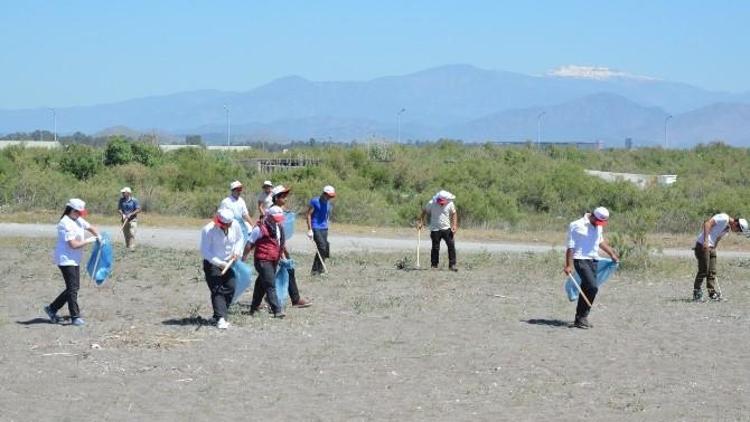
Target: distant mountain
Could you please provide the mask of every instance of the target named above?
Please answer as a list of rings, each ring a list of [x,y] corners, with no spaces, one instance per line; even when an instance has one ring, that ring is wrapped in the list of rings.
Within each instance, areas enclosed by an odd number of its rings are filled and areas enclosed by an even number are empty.
[[[449,136],[470,139],[482,139],[491,137],[536,138],[536,114],[547,111],[543,121],[543,137],[548,140],[579,139],[620,139],[642,136],[645,142],[658,142],[663,137],[660,120],[669,113],[676,116],[670,125],[678,125],[680,113],[692,111],[720,117],[711,111],[712,104],[733,103],[730,108],[750,103],[750,93],[733,94],[709,91],[688,85],[635,76],[603,68],[567,67],[545,76],[534,76],[502,71],[486,70],[466,65],[449,65],[400,76],[388,76],[367,81],[317,82],[294,76],[282,78],[246,92],[227,92],[207,90],[136,99],[117,103],[56,109],[58,130],[64,132],[81,131],[91,133],[110,127],[122,125],[141,131],[163,130],[176,134],[225,134],[227,114],[224,105],[229,107],[233,139],[328,139],[339,141],[377,137],[398,138],[398,110],[407,109],[401,116],[401,139],[433,139]],[[51,118],[48,109],[21,110],[0,110],[0,133],[50,128]]]
[[[689,147],[698,143],[707,143],[720,140],[736,146],[750,146],[750,104],[717,103],[690,112],[675,116],[669,127],[670,138],[675,140],[673,146]]]

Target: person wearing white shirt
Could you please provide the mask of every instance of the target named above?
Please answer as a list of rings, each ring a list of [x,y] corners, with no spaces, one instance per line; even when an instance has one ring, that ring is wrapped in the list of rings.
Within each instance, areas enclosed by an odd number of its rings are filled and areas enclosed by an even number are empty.
[[[219,329],[225,329],[230,325],[226,320],[228,307],[234,295],[235,287],[235,276],[230,267],[236,259],[240,259],[244,245],[243,235],[239,225],[233,224],[234,216],[231,210],[222,207],[217,213],[213,220],[204,226],[201,233],[200,249],[203,260],[203,268],[207,284],[209,288],[213,312],[213,318]]]
[[[720,240],[729,232],[740,232],[746,235],[750,234],[747,220],[742,218],[733,218],[725,213],[718,213],[704,222],[702,229],[698,235],[694,249],[695,254],[698,264],[698,270],[694,281],[693,298],[694,302],[703,300],[702,283],[705,278],[710,299],[718,301],[721,300],[721,293],[716,280],[716,262],[717,258],[716,249]]]
[[[77,298],[80,285],[80,263],[82,259],[82,248],[88,244],[101,239],[98,230],[84,219],[87,214],[84,200],[73,198],[67,202],[65,209],[57,226],[58,237],[54,253],[54,262],[60,269],[64,279],[66,288],[52,303],[43,308],[52,323],[57,323],[61,320],[56,314],[67,302],[72,325],[79,326],[84,325],[84,321],[81,317]],[[85,238],[85,231],[89,231],[94,237]]]
[[[603,227],[608,224],[609,212],[605,207],[597,207],[593,212],[587,213],[581,218],[570,223],[568,233],[564,272],[570,276],[574,267],[581,280],[580,287],[584,294],[579,296],[574,324],[575,327],[586,329],[592,327],[587,318],[598,291],[596,282],[597,264],[600,249],[607,253],[615,262],[619,261],[618,256],[603,237]],[[590,303],[585,302],[587,297]]]
[[[456,262],[456,254],[454,237],[458,228],[457,219],[457,212],[454,203],[455,195],[445,190],[441,190],[429,201],[423,209],[417,223],[417,229],[421,230],[424,225],[424,219],[429,214],[429,221],[430,235],[432,243],[431,254],[431,268],[437,268],[439,263],[439,253],[441,240],[445,241],[448,250],[449,264],[450,271],[457,271]]]
[[[273,205],[273,192],[274,186],[270,180],[263,181],[262,190],[256,197],[257,207],[259,218],[263,218],[265,211]]]

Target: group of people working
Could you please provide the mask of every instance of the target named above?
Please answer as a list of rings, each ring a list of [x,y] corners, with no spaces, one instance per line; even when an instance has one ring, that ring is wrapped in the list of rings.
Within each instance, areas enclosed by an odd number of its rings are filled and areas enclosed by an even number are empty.
[[[256,199],[258,219],[254,222],[242,196],[243,186],[240,181],[230,183],[230,195],[222,200],[213,219],[202,228],[200,246],[206,282],[209,288],[213,312],[213,320],[220,329],[228,328],[227,311],[235,292],[235,276],[230,266],[238,260],[247,261],[252,252],[254,268],[258,274],[254,287],[250,309],[251,315],[259,312],[264,296],[270,313],[274,318],[282,318],[286,315],[277,297],[275,278],[281,259],[290,259],[284,227],[285,209],[291,189],[283,185],[274,186],[270,181],[265,181]],[[573,325],[579,328],[592,328],[588,316],[598,291],[596,276],[600,249],[618,263],[619,257],[603,236],[603,229],[609,222],[610,213],[606,207],[598,207],[568,225],[564,272],[570,277],[575,270],[580,279],[580,292]],[[84,200],[74,198],[69,200],[57,226],[58,235],[54,258],[63,276],[65,290],[43,309],[52,323],[59,322],[58,312],[67,302],[72,325],[84,325],[77,301],[80,279],[79,269],[84,246],[101,239],[98,229],[85,220],[87,213]],[[716,249],[720,240],[729,232],[738,232],[750,236],[750,228],[746,219],[731,217],[725,213],[718,213],[704,222],[694,247],[698,268],[693,287],[693,300],[703,301],[702,282],[706,280],[709,299],[718,301],[722,299],[716,275]],[[423,207],[417,221],[418,231],[429,225],[431,241],[431,268],[438,268],[440,243],[445,241],[448,251],[448,269],[457,272],[454,236],[459,227],[454,195],[442,189]],[[307,236],[314,241],[317,249],[311,272],[314,277],[326,271],[325,261],[330,255],[328,232],[336,190],[330,185],[323,187],[322,193],[308,201],[306,214]],[[132,249],[135,244],[135,230],[140,206],[128,186],[122,190],[118,206],[127,247]],[[293,307],[303,308],[311,305],[310,301],[300,296],[294,268],[289,268],[289,296]],[[92,233],[91,237],[85,238],[85,231]]]

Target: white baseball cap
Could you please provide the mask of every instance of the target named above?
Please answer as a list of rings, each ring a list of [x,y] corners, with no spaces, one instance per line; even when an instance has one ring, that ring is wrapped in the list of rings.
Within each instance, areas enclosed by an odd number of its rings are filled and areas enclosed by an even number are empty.
[[[66,206],[80,212],[84,212],[86,211],[85,206],[85,202],[82,200],[78,198],[72,198],[67,202]]]
[[[132,193],[132,192],[131,188],[126,186],[127,187],[123,187],[120,192],[123,193]]]
[[[227,224],[231,223],[234,219],[234,214],[230,209],[226,208],[222,208],[218,210],[217,214],[219,221],[225,224]]]
[[[264,181],[262,187],[270,186],[273,187],[273,183],[269,180],[265,180],[267,181]]]
[[[237,180],[236,180],[230,183],[230,190],[241,189],[243,186],[241,182]]]
[[[327,194],[329,196],[334,197],[336,196],[336,192],[333,186],[329,185],[327,185],[323,188],[323,192]]]
[[[603,207],[597,207],[593,212],[594,217],[598,221],[594,224],[600,226],[605,226],[608,224],[609,212],[607,208]]]
[[[740,226],[740,231],[747,236],[750,236],[750,227],[747,220],[743,218],[739,218],[738,220],[739,228]]]
[[[436,195],[437,198],[442,199],[449,200],[453,200],[455,199],[455,195],[445,190],[440,190]]]
[[[283,185],[278,185],[271,190],[271,194],[273,198],[274,197],[282,193],[288,192],[292,189],[286,187]]]
[[[274,205],[274,206],[269,207],[266,211],[266,214],[273,216],[274,215],[279,215],[279,214],[283,215],[284,213],[283,209],[279,206]]]

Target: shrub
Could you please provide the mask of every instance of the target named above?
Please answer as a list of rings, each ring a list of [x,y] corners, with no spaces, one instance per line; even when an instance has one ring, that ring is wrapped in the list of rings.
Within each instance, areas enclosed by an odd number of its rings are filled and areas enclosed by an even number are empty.
[[[60,162],[60,166],[61,170],[74,176],[79,180],[85,180],[94,176],[99,170],[101,166],[101,155],[95,148],[83,145],[73,144],[66,147],[62,158]]]
[[[134,159],[130,141],[124,137],[116,136],[110,138],[104,152],[104,164],[108,166],[117,165],[121,165],[129,163]]]

